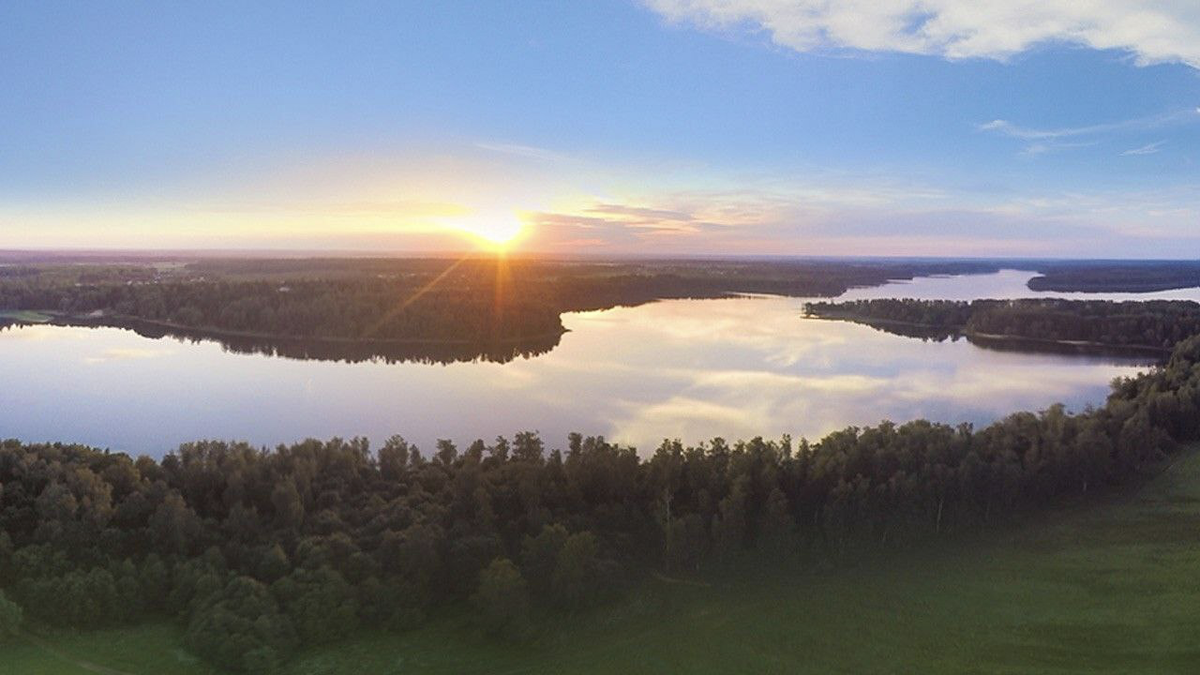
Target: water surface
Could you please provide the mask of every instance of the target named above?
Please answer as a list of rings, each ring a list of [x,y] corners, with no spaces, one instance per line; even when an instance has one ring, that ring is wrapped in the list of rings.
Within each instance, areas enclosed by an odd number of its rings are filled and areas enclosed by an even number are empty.
[[[963,341],[936,343],[895,336],[855,324],[802,318],[802,298],[741,297],[725,299],[664,301],[635,307],[563,315],[569,331],[549,353],[504,363],[345,363],[228,352],[218,342],[147,338],[123,329],[23,325],[0,331],[0,437],[70,441],[158,456],[186,441],[204,438],[238,439],[269,445],[311,437],[368,436],[375,445],[398,433],[428,450],[439,437],[462,443],[523,430],[539,430],[551,445],[561,447],[569,430],[601,435],[651,451],[665,436],[693,443],[720,435],[730,439],[788,434],[815,438],[844,426],[923,417],[946,422],[985,423],[1017,410],[1037,410],[1059,401],[1074,409],[1102,402],[1113,377],[1133,374],[1146,365],[1145,358],[1109,358],[991,351]],[[852,291],[844,297],[1047,297],[1024,288],[1029,273],[1004,272],[994,275],[919,279],[909,283]],[[1194,299],[1200,291],[1170,292]],[[1159,293],[1132,297],[1176,297]]]

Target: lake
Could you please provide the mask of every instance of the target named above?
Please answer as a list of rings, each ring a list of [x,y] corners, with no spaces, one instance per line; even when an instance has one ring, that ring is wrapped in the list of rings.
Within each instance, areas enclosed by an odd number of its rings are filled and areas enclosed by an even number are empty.
[[[1146,368],[1146,359],[992,351],[963,341],[923,342],[848,323],[803,318],[804,298],[732,297],[727,299],[661,301],[641,306],[563,315],[568,331],[550,352],[505,363],[465,362],[447,364],[319,361],[230,352],[216,342],[147,338],[125,329],[26,325],[0,331],[0,437],[81,443],[159,457],[185,441],[207,438],[234,439],[269,445],[309,438],[367,436],[376,448],[388,436],[399,433],[428,452],[439,437],[460,443],[537,429],[551,447],[563,447],[568,431],[600,435],[650,451],[666,436],[692,443],[718,436],[733,439],[786,434],[814,439],[841,427],[917,418],[982,424],[1018,410],[1038,410],[1058,401],[1075,410],[1104,401],[1110,379]],[[1023,286],[1030,273],[1006,271],[997,274],[931,278],[851,291],[840,298],[906,297],[955,299],[1029,297],[1200,299],[1200,289],[1148,294],[1038,294]]]

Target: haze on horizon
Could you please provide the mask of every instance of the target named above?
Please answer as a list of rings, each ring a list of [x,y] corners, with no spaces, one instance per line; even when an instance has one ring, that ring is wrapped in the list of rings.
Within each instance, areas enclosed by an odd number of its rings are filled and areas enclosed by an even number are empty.
[[[0,7],[1,40],[0,249],[59,248],[435,251],[503,246],[524,252],[626,254],[942,255],[1193,258],[1200,236],[1200,4],[1187,0],[1044,0],[984,9],[966,0],[901,0],[891,3],[828,3],[815,0],[615,0],[601,3],[229,3],[8,3]]]

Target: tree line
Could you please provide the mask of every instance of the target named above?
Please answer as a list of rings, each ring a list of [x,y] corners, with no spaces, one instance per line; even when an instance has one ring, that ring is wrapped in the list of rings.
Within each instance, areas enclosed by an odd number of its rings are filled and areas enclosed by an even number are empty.
[[[1151,292],[1200,286],[1200,261],[1189,260],[1185,261],[1146,261],[1068,262],[1046,263],[1040,266],[1039,275],[1032,278],[1027,284],[1030,289],[1039,291],[1086,292]]]
[[[816,317],[852,320],[904,335],[940,339],[957,335],[1009,337],[1036,340],[1091,343],[1119,347],[1147,347],[1166,350],[1188,337],[1200,333],[1200,304],[1189,301],[1123,301],[1036,299],[956,301],[948,300],[874,299],[843,302],[815,302],[805,304],[805,313]]]
[[[0,442],[0,635],[22,624],[84,629],[169,616],[183,624],[188,649],[222,668],[262,673],[284,662],[299,646],[341,640],[363,625],[400,631],[419,625],[438,608],[469,604],[479,629],[508,640],[528,637],[533,618],[587,607],[621,592],[647,573],[718,573],[745,556],[836,561],[977,527],[1136,479],[1178,444],[1200,439],[1200,336],[1179,342],[1167,363],[1135,377],[1116,380],[1104,406],[1069,415],[1060,404],[1039,413],[1021,412],[979,429],[922,421],[838,430],[817,442],[755,439],[732,443],[718,438],[692,447],[668,440],[643,459],[634,448],[572,433],[564,449],[549,450],[533,432],[466,446],[441,441],[427,454],[396,436],[373,452],[364,439],[311,440],[270,450],[237,443],[208,441],[185,444],[159,461],[75,445]]]

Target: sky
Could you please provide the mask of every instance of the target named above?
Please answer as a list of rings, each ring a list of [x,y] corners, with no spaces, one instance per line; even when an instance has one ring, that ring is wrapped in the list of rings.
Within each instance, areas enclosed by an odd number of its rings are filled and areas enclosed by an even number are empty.
[[[531,253],[616,255],[729,254],[1196,258],[1200,249],[1200,3],[1193,0],[673,0],[369,2],[45,2],[0,2],[0,249],[214,249],[439,252],[503,247]]]

